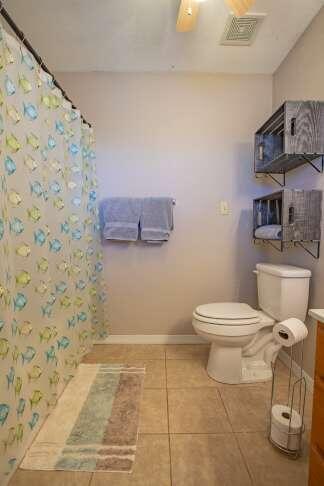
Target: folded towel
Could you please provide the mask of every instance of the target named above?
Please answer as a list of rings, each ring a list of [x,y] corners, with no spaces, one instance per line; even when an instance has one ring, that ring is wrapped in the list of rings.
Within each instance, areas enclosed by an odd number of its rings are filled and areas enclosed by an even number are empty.
[[[141,234],[141,239],[148,242],[168,241],[171,232],[173,228],[173,199],[166,197],[153,197],[143,199],[143,207],[140,220]]]
[[[265,225],[260,227],[255,230],[255,238],[264,239],[270,239],[268,240],[275,239],[280,240],[282,236],[282,229],[281,225]]]
[[[139,223],[142,207],[142,199],[138,198],[118,197],[112,197],[103,201],[101,205],[101,225],[103,238],[109,240],[134,241],[138,240]]]

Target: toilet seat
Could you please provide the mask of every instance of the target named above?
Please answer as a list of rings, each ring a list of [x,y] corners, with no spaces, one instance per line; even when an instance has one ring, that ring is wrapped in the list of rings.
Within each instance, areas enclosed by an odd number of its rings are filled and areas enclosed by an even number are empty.
[[[242,326],[258,324],[260,320],[260,317],[258,312],[247,304],[243,303],[226,302],[224,303],[214,303],[198,306],[194,312],[194,318],[201,322],[217,325],[232,326]]]
[[[214,335],[232,337],[246,336],[255,334],[263,328],[272,326],[275,324],[275,320],[262,311],[256,311],[257,315],[256,322],[247,322],[243,320],[235,320],[235,324],[229,320],[223,320],[219,323],[216,319],[210,319],[200,316],[194,312],[193,315],[193,324],[203,332],[207,334]]]

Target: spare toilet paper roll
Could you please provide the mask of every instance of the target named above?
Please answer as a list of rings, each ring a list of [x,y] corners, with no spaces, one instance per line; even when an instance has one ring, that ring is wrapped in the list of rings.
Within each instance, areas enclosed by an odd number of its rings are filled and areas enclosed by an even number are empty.
[[[279,445],[292,451],[298,450],[300,445],[300,434],[302,426],[302,420],[299,414],[295,410],[290,408],[289,406],[276,404],[272,408],[271,414],[272,414],[270,437],[272,441]]]
[[[273,336],[276,341],[283,346],[289,347],[301,341],[307,337],[308,333],[307,328],[303,322],[295,318],[291,318],[276,324],[273,329]]]

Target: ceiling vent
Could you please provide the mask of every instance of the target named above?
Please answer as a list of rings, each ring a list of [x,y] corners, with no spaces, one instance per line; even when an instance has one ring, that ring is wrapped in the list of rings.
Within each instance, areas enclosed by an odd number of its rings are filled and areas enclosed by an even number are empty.
[[[257,33],[261,24],[265,18],[266,14],[249,14],[241,17],[237,17],[233,15],[230,15],[226,25],[225,30],[222,36],[220,44],[222,45],[241,46],[248,46],[252,44],[255,39]]]

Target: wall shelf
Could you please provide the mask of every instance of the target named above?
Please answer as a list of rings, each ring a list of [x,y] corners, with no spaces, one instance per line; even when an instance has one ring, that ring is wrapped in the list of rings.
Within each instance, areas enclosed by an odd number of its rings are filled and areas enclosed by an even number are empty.
[[[286,101],[261,127],[255,134],[254,174],[264,174],[269,176],[283,188],[285,184],[285,174],[290,171],[302,165],[307,164],[314,168],[318,172],[323,172],[324,166],[324,101]],[[275,176],[280,174],[282,177],[282,182]]]
[[[253,239],[255,244],[259,243],[271,245],[277,250],[282,252],[291,246],[299,246],[315,258],[319,258],[320,254],[321,227],[322,209],[322,191],[318,190],[310,190],[284,189],[277,192],[255,199],[253,203]],[[260,228],[266,228],[270,225],[275,225],[280,232],[276,238],[267,238],[260,235]]]

